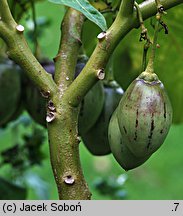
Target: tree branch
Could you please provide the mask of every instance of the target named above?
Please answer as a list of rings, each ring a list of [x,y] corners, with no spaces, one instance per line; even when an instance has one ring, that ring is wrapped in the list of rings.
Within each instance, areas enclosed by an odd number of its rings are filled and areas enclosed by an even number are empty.
[[[62,33],[59,50],[57,55],[55,59],[55,81],[57,85],[61,87],[62,95],[65,88],[66,89],[72,82],[74,80],[75,70],[76,65],[80,46],[81,46],[81,34],[82,28],[84,21],[84,15],[77,11],[71,8],[69,8],[64,17],[61,28]]]
[[[61,100],[59,100],[59,97],[54,97],[53,101],[56,106],[56,111],[55,115],[56,117],[54,121],[48,124],[48,133],[50,149],[51,161],[53,171],[58,190],[59,195],[59,199],[70,200],[84,200],[92,198],[90,193],[84,178],[80,162],[79,151],[79,145],[80,141],[78,138],[78,131],[77,127],[78,117],[78,113],[79,109],[70,107],[68,103],[67,105]],[[61,104],[58,106],[59,102]]]
[[[50,151],[52,168],[57,186],[60,199],[69,199],[76,200],[90,199],[91,195],[85,181],[82,171],[79,155],[79,148],[78,129],[77,125],[78,121],[79,108],[74,108],[69,105],[67,101],[64,100],[64,92],[73,80],[74,78],[76,64],[78,56],[79,49],[81,44],[81,32],[84,20],[84,16],[79,12],[73,9],[69,8],[64,17],[62,24],[62,35],[58,54],[55,59],[56,70],[55,75],[55,80],[59,88],[59,92],[50,98],[54,106],[54,111],[55,119],[51,122],[48,123],[48,130]]]
[[[134,4],[134,0],[122,0],[121,7],[120,5],[121,9],[120,7],[120,13],[119,15],[124,18],[124,17],[128,17],[132,15],[133,14]]]
[[[136,12],[135,10],[133,16],[127,17],[121,17],[122,10],[124,10],[123,1],[121,7],[120,5],[120,10],[114,22],[111,26],[106,33],[105,37],[100,40],[99,41],[94,51],[86,65],[78,77],[73,82],[65,93],[65,95],[72,106],[78,106],[82,99],[93,85],[97,82],[98,79],[97,74],[99,70],[103,69],[106,65],[110,56],[118,44],[122,39],[125,36],[134,28],[139,27],[139,23]],[[143,16],[144,20],[156,14],[156,6],[154,0],[148,0],[139,5]],[[165,9],[168,9],[177,5],[183,3],[183,0],[162,0],[161,2]]]
[[[23,35],[23,26],[18,25],[14,20],[9,9],[7,2],[7,0],[1,0],[0,7],[0,12],[1,16],[0,23],[0,36],[6,43],[8,47],[8,51],[7,52],[8,56],[21,66],[28,76],[36,85],[40,90],[50,94],[51,96],[56,90],[56,85],[52,78],[52,76],[46,72],[42,66],[39,63],[32,53]]]
[[[3,0],[2,0],[0,6],[0,10],[1,20],[3,20],[6,24],[10,24],[10,27],[16,24],[14,20],[13,18],[12,20],[10,9],[9,11],[9,7],[7,1]]]
[[[144,20],[150,17],[155,15],[157,11],[157,6],[156,8],[155,0],[147,0],[145,1],[139,5],[141,10],[142,14]],[[164,6],[165,10],[167,10],[182,3],[183,3],[183,0],[162,0],[160,1],[163,6]]]

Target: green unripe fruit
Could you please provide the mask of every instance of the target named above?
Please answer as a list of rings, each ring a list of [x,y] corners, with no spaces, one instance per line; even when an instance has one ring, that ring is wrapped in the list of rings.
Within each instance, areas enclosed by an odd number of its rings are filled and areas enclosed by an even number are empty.
[[[117,114],[117,108],[115,112],[113,114],[110,121],[108,131],[108,137],[111,150],[113,155],[122,168],[126,170],[126,171],[137,167],[144,163],[149,157],[150,156],[143,157],[137,158],[139,157],[135,157],[124,143],[122,138],[118,123]]]
[[[24,105],[26,109],[32,118],[33,119],[39,124],[43,126],[46,126],[46,99],[42,97],[40,92],[36,86],[27,78],[26,79],[24,93]]]
[[[102,111],[104,103],[104,90],[103,85],[101,81],[99,81],[93,86],[85,96],[81,103],[80,111],[78,119],[78,127],[79,135],[84,136],[82,135],[86,133],[90,130],[89,129],[93,127],[100,115]],[[75,72],[75,78],[78,76],[86,64],[87,60],[88,60],[87,56],[83,55],[79,57],[76,67]]]
[[[84,98],[85,99],[81,102],[81,106],[78,123],[79,125],[79,133],[81,136],[87,132],[88,132],[91,127],[95,124],[101,113],[103,108],[104,100],[104,92],[103,85],[101,81],[100,81],[96,83],[89,91]]]
[[[166,137],[171,125],[172,121],[172,109],[171,104],[163,86],[162,82],[158,79],[156,74],[151,74],[144,72],[132,82],[126,91],[119,105],[117,113],[118,120],[119,126],[121,133],[123,142],[136,157],[143,157],[151,155],[154,152],[162,145]]]
[[[0,126],[4,125],[9,122],[9,121],[12,117],[16,111],[19,105],[21,98],[21,86],[20,71],[19,71],[17,66],[11,62],[9,61],[2,61],[4,62],[0,63]]]
[[[91,129],[86,133],[82,135],[82,138],[85,145],[90,152],[94,155],[99,155],[97,156],[106,155],[112,152],[111,151],[108,140],[108,125],[112,114],[118,105],[123,93],[123,90],[119,87],[105,86],[104,88],[105,96],[105,100],[103,108],[101,113],[97,121]]]
[[[24,109],[24,105],[22,101],[20,99],[20,103],[19,103],[17,108],[13,115],[12,116],[9,120],[9,122],[14,121],[22,114]]]

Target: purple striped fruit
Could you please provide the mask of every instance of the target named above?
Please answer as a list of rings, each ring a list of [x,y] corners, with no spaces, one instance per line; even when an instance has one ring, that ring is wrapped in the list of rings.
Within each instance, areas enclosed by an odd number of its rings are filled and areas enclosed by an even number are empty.
[[[172,119],[172,107],[163,85],[155,73],[151,74],[143,72],[132,82],[126,91],[119,104],[118,108],[117,115],[119,126],[121,133],[123,142],[136,157],[143,157],[151,155],[154,152],[162,145],[167,135],[171,125]]]
[[[141,157],[137,157],[133,154],[131,152],[125,144],[124,144],[122,136],[119,128],[117,116],[117,108],[113,114],[110,120],[108,131],[108,137],[111,150],[112,153],[115,158],[120,165],[121,167],[127,171],[128,170],[133,169],[143,164],[150,156]]]

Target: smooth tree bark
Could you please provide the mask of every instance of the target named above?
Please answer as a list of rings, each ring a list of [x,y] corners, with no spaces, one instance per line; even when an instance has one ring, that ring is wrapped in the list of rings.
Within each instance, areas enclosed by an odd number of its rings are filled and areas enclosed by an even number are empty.
[[[120,9],[115,20],[109,29],[98,37],[98,43],[86,65],[78,77],[74,81],[75,68],[80,46],[82,42],[81,37],[82,28],[84,20],[84,16],[79,12],[73,9],[69,8],[66,13],[61,25],[62,31],[58,53],[54,59],[56,68],[54,81],[39,63],[28,46],[23,34],[24,28],[16,23],[12,16],[8,5],[7,0],[1,0],[0,5],[0,35],[7,45],[7,55],[22,67],[22,68],[28,76],[42,92],[42,95],[48,99],[47,108],[48,135],[50,150],[50,158],[55,179],[57,186],[60,199],[71,199],[82,200],[91,198],[91,194],[85,181],[80,163],[79,150],[78,123],[79,105],[86,94],[98,80],[103,78],[102,74],[109,59],[114,50],[121,40],[134,28],[139,28],[139,23],[136,11],[134,8],[134,0],[122,0]],[[156,14],[157,10],[156,5],[154,0],[147,0],[139,5],[144,20]],[[167,9],[183,3],[183,0],[161,0],[162,5]]]

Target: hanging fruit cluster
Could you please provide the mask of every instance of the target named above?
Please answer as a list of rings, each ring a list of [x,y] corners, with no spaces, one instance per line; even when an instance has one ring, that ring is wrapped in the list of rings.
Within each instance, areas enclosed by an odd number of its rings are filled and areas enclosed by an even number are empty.
[[[163,143],[170,128],[172,119],[172,108],[170,102],[163,85],[161,81],[153,74],[156,78],[152,78],[151,80],[147,80],[151,74],[144,77],[144,72],[139,77],[134,80],[128,88],[122,98],[116,110],[111,119],[109,126],[109,141],[111,148],[112,153],[121,166],[126,170],[132,169],[140,165],[146,161]]]
[[[142,164],[162,145],[169,131],[172,121],[172,107],[163,84],[155,73],[154,70],[154,62],[157,39],[157,35],[159,31],[159,24],[162,24],[161,17],[163,10],[162,5],[157,4],[158,10],[153,43],[152,48],[152,52],[147,67],[146,66],[146,56],[143,57],[143,69],[145,69],[128,87],[110,121],[108,135],[112,153],[120,165],[126,170],[132,169]],[[140,20],[142,26],[143,38],[147,40],[145,46],[150,45],[149,39],[147,36],[147,29],[145,29],[143,22]],[[144,29],[146,30],[144,35]],[[142,32],[141,34],[141,40],[142,38]]]

